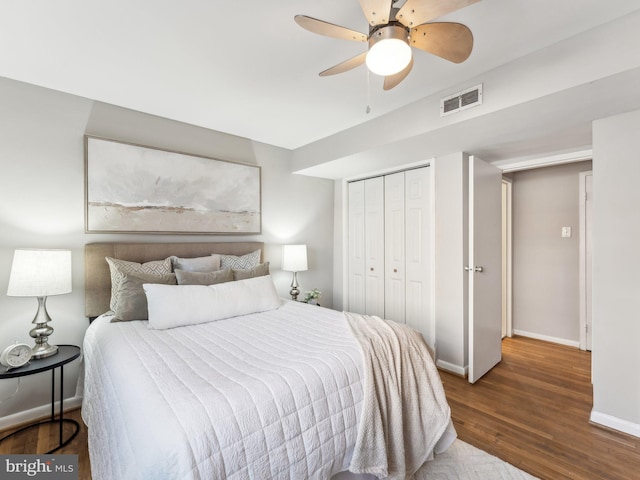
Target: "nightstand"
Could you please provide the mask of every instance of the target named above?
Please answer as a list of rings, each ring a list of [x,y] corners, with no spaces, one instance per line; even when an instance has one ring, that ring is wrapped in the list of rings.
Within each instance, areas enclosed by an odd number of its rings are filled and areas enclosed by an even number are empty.
[[[33,360],[28,364],[21,367],[6,371],[4,368],[0,369],[0,380],[10,378],[14,378],[36,374],[50,370],[52,372],[51,385],[51,418],[34,424],[28,425],[10,434],[0,438],[0,442],[8,438],[18,434],[26,430],[46,424],[59,424],[59,439],[58,446],[45,453],[49,454],[55,452],[65,446],[75,438],[79,431],[80,427],[77,421],[63,418],[64,365],[76,359],[80,356],[80,347],[73,345],[58,345],[59,349],[57,354],[41,359]],[[54,411],[55,401],[55,370],[57,367],[60,371],[60,399],[59,418],[56,420]],[[75,428],[73,432],[68,438],[63,440],[63,423],[73,424]]]

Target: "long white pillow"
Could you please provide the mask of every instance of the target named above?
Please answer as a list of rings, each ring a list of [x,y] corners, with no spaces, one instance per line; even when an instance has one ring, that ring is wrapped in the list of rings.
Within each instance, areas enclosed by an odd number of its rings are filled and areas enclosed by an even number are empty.
[[[164,329],[209,322],[242,315],[276,309],[281,303],[271,277],[267,275],[248,279],[207,286],[197,285],[176,285],[145,284],[143,286],[147,299],[150,329]]]

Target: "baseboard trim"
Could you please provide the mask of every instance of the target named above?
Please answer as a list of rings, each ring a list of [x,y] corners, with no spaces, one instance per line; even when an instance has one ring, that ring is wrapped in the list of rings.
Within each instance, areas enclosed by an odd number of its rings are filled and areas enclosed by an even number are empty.
[[[578,348],[580,347],[579,341],[564,339],[525,331],[514,329],[512,334],[526,337],[540,340],[563,345]]]
[[[468,366],[463,367],[441,360],[436,360],[436,366],[441,369],[455,374],[466,378],[468,373]]]
[[[590,417],[590,422],[602,426],[619,431],[640,438],[640,424],[633,423],[613,416],[592,410]]]
[[[47,404],[0,418],[0,431],[21,426],[50,417],[51,413],[51,403]],[[82,397],[76,396],[64,400],[64,412],[80,407],[82,403]],[[55,413],[58,414],[59,410],[60,402],[56,400],[55,405]]]

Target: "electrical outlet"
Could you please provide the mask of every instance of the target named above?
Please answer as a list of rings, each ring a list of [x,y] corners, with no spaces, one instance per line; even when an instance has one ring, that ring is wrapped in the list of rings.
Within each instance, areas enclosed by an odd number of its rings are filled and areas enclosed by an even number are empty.
[[[571,227],[562,227],[562,238],[570,238],[571,236]]]

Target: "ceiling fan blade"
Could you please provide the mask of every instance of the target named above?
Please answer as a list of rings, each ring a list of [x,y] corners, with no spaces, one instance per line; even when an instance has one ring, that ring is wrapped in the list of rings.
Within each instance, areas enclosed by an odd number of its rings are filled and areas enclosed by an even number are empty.
[[[326,70],[322,71],[319,75],[324,77],[341,73],[345,72],[365,63],[366,59],[367,52],[366,51],[358,55],[340,63]]]
[[[393,88],[403,81],[407,77],[411,70],[413,66],[413,57],[409,64],[400,72],[396,74],[385,77],[383,86],[383,90],[389,90]]]
[[[360,4],[364,14],[370,26],[383,25],[388,24],[392,4],[392,0],[360,0]]]
[[[429,23],[418,26],[410,30],[410,45],[455,63],[460,63],[465,61],[471,53],[473,46],[473,36],[469,28],[459,23],[442,22],[438,23]]]
[[[296,15],[294,18],[298,25],[314,33],[340,39],[362,42],[367,42],[367,35],[353,30],[310,17],[303,15]]]
[[[404,25],[410,28],[430,21],[480,1],[481,0],[432,0],[428,1],[422,0],[408,0],[396,15],[396,19]]]

